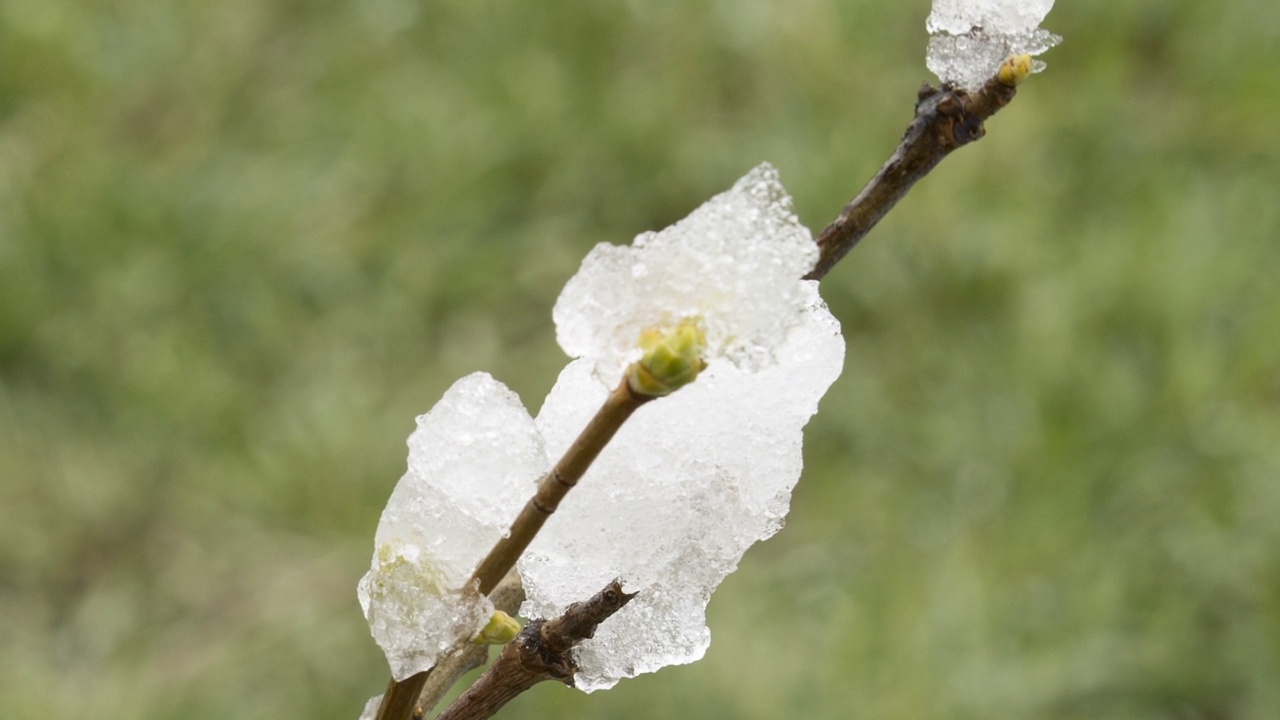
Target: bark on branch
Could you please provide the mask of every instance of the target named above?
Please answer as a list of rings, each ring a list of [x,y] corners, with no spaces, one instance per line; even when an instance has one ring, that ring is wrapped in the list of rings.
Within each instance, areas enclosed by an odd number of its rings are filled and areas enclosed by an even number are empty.
[[[984,136],[984,122],[1014,98],[1018,80],[1008,80],[1003,70],[973,94],[947,85],[938,89],[923,83],[918,93],[914,117],[897,149],[857,196],[852,199],[818,237],[819,261],[805,279],[821,280],[917,183],[951,152]],[[625,379],[596,417],[548,476],[542,480],[535,496],[524,508],[509,534],[485,557],[472,579],[486,595],[512,567],[552,512],[624,421],[646,400],[630,393]],[[557,676],[551,664],[528,665],[546,672],[545,677],[528,670],[514,671],[510,654],[525,658],[526,633],[538,633],[536,648],[547,648],[546,634],[560,618],[543,624],[535,620],[503,653],[493,667],[462,698],[475,691],[502,698],[487,715],[452,714],[452,707],[439,717],[454,720],[487,717],[512,698],[543,679],[571,679],[572,674]],[[399,682],[391,681],[376,720],[410,720],[424,715],[419,698],[428,682],[429,670]],[[439,679],[445,689],[470,667],[458,660]],[[589,627],[588,638],[596,625],[631,598],[626,595],[620,604]],[[575,608],[601,602],[599,594],[591,600],[571,606],[565,617]],[[498,682],[511,683],[501,692],[492,688]],[[556,630],[555,638],[571,637],[566,630]],[[497,676],[493,674],[500,663],[503,667]]]
[[[456,645],[444,654],[434,667],[398,682],[392,679],[380,705],[378,717],[406,718],[419,720],[429,714],[461,676],[487,662],[489,657],[489,645],[479,645],[464,641]],[[495,608],[514,616],[525,599],[522,583],[518,573],[511,571],[489,596]]]
[[[498,584],[509,572],[549,517],[630,415],[651,398],[632,392],[628,379],[624,378],[560,460],[540,482],[535,492],[515,520],[508,534],[498,541],[474,572],[471,579],[481,595],[490,595]],[[477,665],[465,665],[479,654],[462,645],[446,654],[451,664],[448,673],[435,672],[436,668],[415,674],[401,681],[390,680],[375,720],[409,720],[422,717],[434,701],[427,707],[419,700],[431,683],[446,681],[445,690],[462,674]],[[512,615],[517,610],[498,607]]]
[[[483,720],[492,716],[509,701],[539,682],[555,679],[572,687],[577,668],[572,656],[572,650],[579,642],[592,637],[598,625],[628,603],[635,595],[623,592],[621,584],[615,580],[589,600],[570,605],[562,615],[549,621],[535,620],[529,623],[515,640],[507,645],[494,663],[473,685],[439,716],[436,720]]]
[[[508,535],[500,540],[475,570],[471,579],[483,596],[489,594],[500,579],[510,571],[546,521],[556,510],[560,502],[582,477],[595,459],[630,415],[651,398],[633,392],[626,377],[609,395],[604,404],[549,473],[541,480],[534,495],[526,504],[514,522]]]
[[[805,279],[820,280],[887,214],[915,183],[929,173],[940,161],[957,148],[980,139],[985,133],[983,122],[1010,102],[1016,93],[1016,87],[997,77],[992,78],[978,91],[972,94],[951,87],[934,88],[926,83],[920,87],[914,117],[897,149],[866,186],[819,235],[820,259]]]

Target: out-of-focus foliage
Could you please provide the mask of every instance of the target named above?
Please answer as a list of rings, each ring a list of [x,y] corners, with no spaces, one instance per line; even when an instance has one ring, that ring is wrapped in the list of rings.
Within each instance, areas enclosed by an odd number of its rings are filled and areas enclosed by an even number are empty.
[[[466,371],[488,369],[537,405],[565,360],[554,344],[550,304],[591,245],[668,225],[765,158],[779,166],[805,223],[820,229],[889,153],[906,123],[924,65],[926,2],[604,2],[0,0],[0,718],[353,718],[387,676],[355,603],[354,584],[368,563],[377,514],[403,468],[411,420]],[[1280,716],[1280,500],[1280,18],[1272,1],[1062,2],[1044,24],[1067,38],[978,144],[945,161],[822,285],[850,340],[847,368],[809,430],[806,467],[787,530],[750,554],[710,607],[714,641],[707,659],[589,696],[547,685],[507,710],[520,717],[969,718],[1268,720]]]

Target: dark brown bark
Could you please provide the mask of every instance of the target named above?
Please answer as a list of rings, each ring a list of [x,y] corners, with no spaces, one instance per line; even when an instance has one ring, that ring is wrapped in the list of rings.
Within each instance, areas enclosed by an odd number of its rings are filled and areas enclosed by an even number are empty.
[[[508,534],[498,542],[473,573],[471,580],[482,595],[488,595],[507,574],[570,489],[578,482],[599,453],[631,414],[651,398],[633,393],[625,377],[618,387],[611,393],[601,408],[555,466],[539,483],[534,495],[521,511]],[[411,676],[402,681],[390,680],[375,720],[406,720],[423,715],[415,711],[422,707],[419,698],[431,682],[433,671],[429,670]],[[444,678],[450,684],[468,668]]]
[[[536,684],[548,680],[556,680],[571,686],[577,669],[571,651],[580,642],[593,636],[597,626],[628,603],[635,595],[624,593],[619,582],[614,581],[589,600],[573,604],[559,617],[546,621],[536,620],[529,623],[514,642],[509,643],[490,668],[448,708],[436,720],[482,720],[490,717],[509,701]]]
[[[914,184],[930,172],[940,161],[957,148],[980,139],[985,134],[984,121],[1010,102],[1017,91],[1015,87],[992,77],[978,92],[972,94],[945,86],[940,89],[924,84],[920,89],[914,117],[897,149],[865,187],[819,235],[820,258],[806,279],[820,280],[901,200]]]
[[[1016,94],[1016,85],[1001,81],[997,75],[974,94],[945,85],[938,89],[924,83],[919,90],[913,119],[896,150],[864,188],[818,236],[819,260],[806,279],[821,280],[914,186],[951,152],[984,136],[984,121],[1008,104]],[[556,467],[540,482],[537,492],[521,512],[510,533],[485,558],[472,577],[485,595],[512,567],[569,489],[575,484],[627,417],[647,399],[632,394],[625,380]],[[426,679],[424,672],[398,683],[392,680],[376,720],[409,720]],[[489,686],[499,681],[510,682],[511,693],[485,690],[490,695],[504,697],[494,710],[545,677],[521,686],[529,677],[505,666],[502,676],[486,681]],[[490,715],[450,715],[451,719],[489,717]],[[499,660],[507,655],[519,640],[510,644]]]

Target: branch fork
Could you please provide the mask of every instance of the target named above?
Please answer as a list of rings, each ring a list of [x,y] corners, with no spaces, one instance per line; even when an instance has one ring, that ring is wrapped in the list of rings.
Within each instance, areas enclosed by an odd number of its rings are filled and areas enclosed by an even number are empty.
[[[1014,99],[1016,88],[1031,72],[1031,57],[1025,55],[1010,57],[978,91],[971,93],[950,85],[935,88],[926,83],[918,91],[914,117],[896,150],[857,196],[851,200],[817,238],[820,254],[815,267],[804,279],[821,280],[913,186],[953,151],[985,136],[984,122]],[[558,680],[572,686],[576,670],[571,649],[594,634],[595,628],[633,598],[615,581],[589,600],[571,605],[562,616],[548,621],[536,620],[529,623],[479,680],[439,716],[438,720],[479,720],[489,717],[514,697],[543,680]],[[633,367],[556,466],[545,476],[508,533],[479,564],[470,581],[481,595],[492,594],[497,607],[513,614],[524,596],[511,569],[552,513],[629,416],[644,403],[663,393],[654,393],[643,373],[634,378]],[[437,667],[401,681],[391,681],[376,716],[377,720],[417,720],[423,717],[462,673],[481,664],[488,653],[484,645],[454,648]],[[693,378],[702,367],[700,357],[682,355],[683,345],[701,345],[696,327],[683,329],[675,346],[660,348],[658,365],[670,373],[691,366]],[[498,602],[503,577],[513,577],[521,600]]]
[[[554,680],[573,686],[573,677],[577,670],[572,651],[581,642],[592,637],[597,626],[627,604],[636,594],[624,592],[619,581],[615,580],[590,599],[570,605],[563,614],[551,620],[535,620],[530,622],[513,642],[509,643],[487,671],[447,709],[436,720],[479,720],[490,717],[509,701],[539,682]]]

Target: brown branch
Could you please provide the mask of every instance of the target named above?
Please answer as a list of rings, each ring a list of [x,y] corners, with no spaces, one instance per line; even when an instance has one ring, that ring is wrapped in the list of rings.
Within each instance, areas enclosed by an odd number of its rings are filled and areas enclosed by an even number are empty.
[[[820,259],[805,279],[820,280],[887,214],[915,183],[929,173],[940,161],[957,148],[979,139],[985,134],[984,121],[1010,102],[1017,91],[1015,85],[998,77],[989,80],[980,90],[973,94],[944,85],[940,90],[923,83],[920,89],[914,117],[897,149],[865,187],[819,235]]]
[[[489,646],[463,641],[450,648],[430,670],[418,673],[400,682],[391,679],[379,709],[378,719],[388,713],[385,717],[399,717],[417,719],[427,716],[462,675],[488,661]],[[516,615],[525,597],[523,587],[518,573],[511,571],[489,596],[495,608],[510,615]]]
[[[601,408],[550,472],[541,480],[535,493],[522,510],[507,535],[498,542],[473,573],[472,582],[477,583],[480,594],[488,594],[502,577],[510,570],[567,493],[582,477],[595,459],[630,415],[643,404],[653,398],[633,392],[626,377],[610,395]]]
[[[984,121],[1008,104],[1016,93],[1016,84],[1026,75],[1013,79],[1004,66],[974,94],[945,84],[942,88],[921,85],[913,118],[896,150],[871,180],[817,238],[821,256],[806,279],[821,280],[912,188],[951,152],[984,136]],[[540,481],[537,491],[515,520],[509,534],[497,543],[471,576],[481,594],[488,594],[511,569],[550,515],[625,421],[648,397],[635,394],[625,379],[550,473]],[[401,682],[391,680],[376,720],[410,720],[423,717],[460,675],[473,667],[468,654],[451,663],[438,682],[428,680],[432,670],[417,674]],[[524,659],[525,653],[512,647],[524,647],[531,627],[543,638],[550,623],[540,626],[536,620],[503,652],[494,666],[462,697],[468,697],[484,682],[486,697],[502,699],[496,703],[487,699],[488,714],[465,715],[454,711],[461,699],[439,717],[455,720],[489,717],[502,705],[541,680],[555,678],[571,683],[572,675],[539,677],[510,669],[511,659],[505,662],[500,683],[494,669],[513,653]],[[418,699],[433,696],[428,706]],[[544,637],[537,645],[543,648],[548,642]],[[590,626],[589,634],[606,615]],[[570,607],[566,616],[583,602]]]
[[[418,697],[414,710],[415,718],[427,716],[463,674],[486,663],[489,658],[489,645],[480,645],[468,642],[454,649],[452,653],[432,669]],[[519,574],[512,569],[489,596],[495,608],[512,616],[516,615],[525,598],[525,594]]]
[[[623,592],[621,584],[615,580],[590,599],[570,605],[562,615],[549,621],[536,620],[529,623],[516,640],[506,646],[493,665],[435,720],[481,720],[491,717],[508,702],[537,683],[548,680],[557,680],[571,686],[578,667],[572,657],[572,649],[581,641],[592,637],[598,625],[628,603],[635,595]]]
[[[652,397],[632,392],[629,381],[625,377],[555,466],[540,482],[533,496],[520,512],[507,535],[498,541],[474,572],[471,579],[482,595],[490,594],[501,579],[514,567],[516,562],[571,488],[578,482],[594,460],[629,416]],[[433,669],[412,675],[401,682],[391,679],[376,716],[376,720],[410,720],[423,714],[415,714],[421,707],[419,697],[427,691]],[[454,674],[453,669],[440,677],[446,691],[469,666]],[[463,657],[456,660],[460,668]]]

